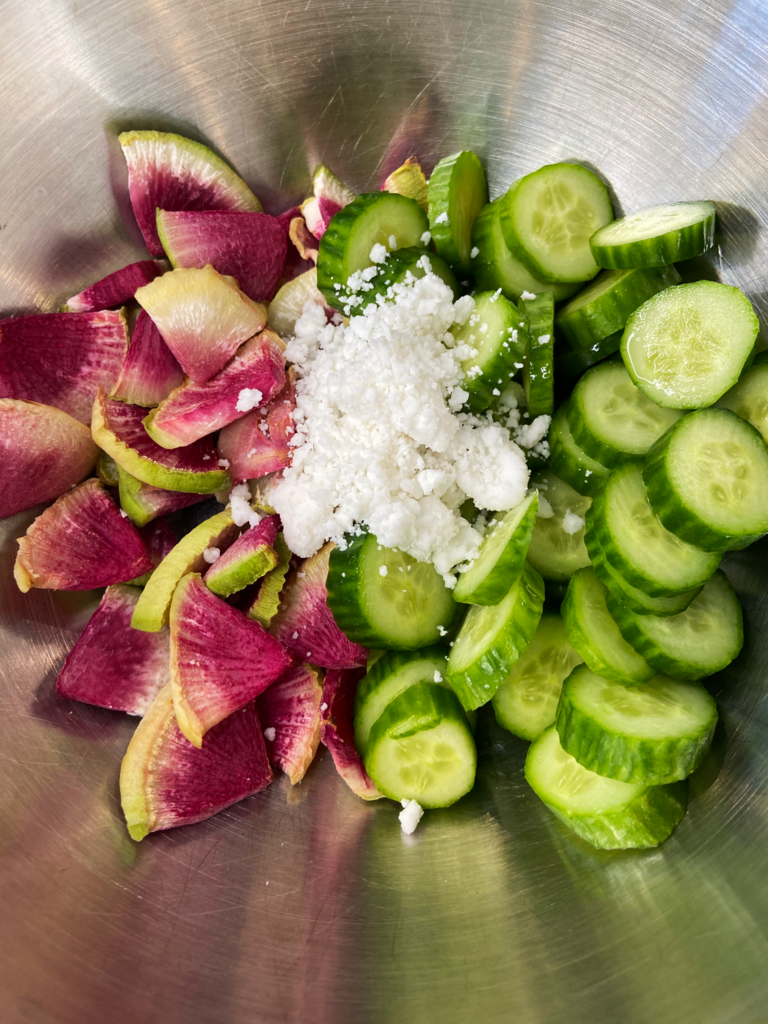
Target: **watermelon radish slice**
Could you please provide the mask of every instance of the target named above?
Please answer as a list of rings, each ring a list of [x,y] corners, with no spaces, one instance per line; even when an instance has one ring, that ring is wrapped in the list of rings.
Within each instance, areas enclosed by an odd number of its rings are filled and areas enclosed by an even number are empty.
[[[428,213],[428,183],[420,164],[417,158],[412,156],[407,159],[404,164],[397,168],[387,176],[381,190],[402,195],[415,200]]]
[[[257,698],[257,708],[265,736],[267,753],[271,763],[287,774],[293,786],[301,781],[315,756],[319,745],[321,732],[320,709],[323,687],[320,671],[305,663],[291,668]]]
[[[206,585],[213,593],[221,597],[227,597],[243,589],[261,578],[278,564],[278,556],[273,548],[279,528],[279,516],[273,515],[264,519],[255,526],[245,531],[228,549],[225,553],[216,559],[203,577]]]
[[[291,464],[292,454],[290,440],[295,432],[293,416],[295,408],[295,371],[292,366],[287,372],[285,387],[266,405],[226,426],[220,433],[217,448],[220,458],[228,460],[230,474],[233,481],[258,479],[270,473],[278,472]]]
[[[138,527],[143,527],[160,516],[174,512],[206,500],[211,495],[205,494],[192,494],[158,488],[143,483],[118,466],[118,482],[120,503],[121,507]]]
[[[0,463],[2,467],[2,485],[0,489],[0,517],[6,517],[58,496],[87,477],[97,461],[98,450],[87,427],[60,409],[36,403],[11,399],[0,399]]]
[[[304,260],[309,260],[316,264],[319,252],[319,243],[317,239],[310,231],[303,217],[301,216],[295,218],[290,222],[289,233],[290,240],[296,248],[300,256]]]
[[[291,658],[280,643],[259,625],[213,594],[206,586],[199,574],[189,574],[181,580],[173,596],[170,615],[171,653],[170,661],[174,708],[180,730],[195,747],[201,747],[204,735],[221,721],[253,700],[283,673],[291,663]]]
[[[286,258],[278,285],[280,287],[315,267],[315,261],[303,259],[292,242],[287,247]],[[293,219],[301,215],[299,207],[294,207],[277,216],[285,228],[286,235],[289,235],[290,225]]]
[[[280,597],[290,565],[291,554],[281,532],[275,537],[274,548],[278,561],[274,568],[264,576],[256,596],[247,611],[248,617],[261,623],[264,628],[268,629],[279,608],[280,602]]]
[[[158,444],[167,449],[175,449],[192,443],[240,418],[251,409],[261,406],[282,390],[285,380],[284,343],[273,331],[266,330],[244,344],[222,370],[202,386],[188,381],[169,395],[157,408],[152,410],[143,422],[147,432]]]
[[[347,186],[324,164],[319,164],[313,173],[313,193],[316,198],[330,200],[341,208],[349,204],[356,198],[356,194]]]
[[[338,627],[326,603],[327,593],[326,584],[330,555],[334,545],[329,542],[315,554],[301,563],[298,569],[290,574],[283,591],[279,611],[271,623],[270,631],[297,658],[326,668],[345,669],[366,665],[367,650],[350,641]]]
[[[132,619],[133,629],[149,632],[157,632],[167,623],[172,597],[179,582],[187,573],[204,571],[208,564],[203,553],[208,549],[216,548],[222,553],[239,537],[239,530],[233,522],[231,511],[228,509],[213,516],[201,523],[182,538],[153,572],[140,597]]]
[[[154,568],[158,566],[176,545],[176,536],[165,518],[159,518],[150,524],[139,528],[139,533],[146,546]],[[151,577],[153,570],[127,582],[134,587],[144,587]]]
[[[230,716],[208,732],[200,749],[192,745],[181,733],[174,714],[171,686],[167,684],[158,694],[134,733],[123,760],[120,776],[121,801],[130,836],[138,842],[151,832],[203,821],[240,800],[264,790],[273,780],[255,704],[251,704]]]
[[[116,585],[107,588],[99,606],[75,646],[67,657],[57,679],[56,688],[59,696],[101,707],[141,716],[145,714],[159,691],[170,679],[170,642],[168,629],[155,633],[140,633],[131,629],[130,620],[141,592],[134,586]]]
[[[24,537],[19,539],[19,549],[14,568],[14,576],[21,592],[34,588],[62,590],[88,590],[128,581],[152,570],[153,565],[144,543],[136,528],[127,517],[123,517],[101,482],[94,478],[86,481],[63,495],[49,508],[34,520]]]
[[[198,495],[215,493],[229,488],[230,478],[228,471],[218,465],[216,452],[210,439],[205,438],[183,448],[168,450],[158,445],[147,433],[143,424],[146,409],[107,399],[101,390],[93,403],[92,434],[97,444],[113,458],[118,465],[135,478],[154,487]]]
[[[319,241],[327,228],[333,216],[343,208],[340,204],[330,199],[312,197],[301,206],[301,211],[309,231]]]
[[[96,474],[99,479],[109,487],[118,487],[119,483],[118,467],[113,458],[103,451],[98,450],[98,456],[96,464]]]
[[[0,320],[0,398],[34,401],[59,408],[82,423],[90,424],[92,403],[100,387],[109,389],[117,376],[126,353],[128,340],[127,323],[123,311],[89,313],[51,313]]]
[[[175,134],[152,131],[127,131],[118,136],[128,167],[130,196],[132,207],[148,249],[153,256],[163,256],[163,248],[157,232],[156,209],[171,211],[186,210],[224,210],[261,211],[261,204],[242,179],[219,157],[206,146]]]
[[[330,752],[338,772],[355,795],[365,800],[375,800],[383,797],[365,771],[362,759],[355,746],[353,721],[354,705],[358,684],[365,674],[364,668],[346,670],[330,670],[326,672],[321,703],[321,741]]]
[[[288,247],[288,228],[280,218],[256,212],[204,211],[177,211],[157,210],[158,235],[173,267],[191,267],[202,268],[209,264],[221,274],[234,277],[245,294],[256,302],[268,302],[274,295],[283,270]]]
[[[222,276],[210,266],[202,268],[176,268],[136,291],[136,299],[151,317],[169,348],[186,374],[197,384],[203,384],[222,368],[242,343],[263,329],[266,324],[266,308],[254,302],[243,293],[232,278]]]
[[[317,271],[315,266],[283,284],[268,307],[268,324],[283,339],[294,335],[296,321],[302,314],[307,301],[311,301],[326,308],[326,316],[334,314],[325,305],[324,297],[317,287]]]
[[[147,313],[141,309],[133,330],[129,347],[117,378],[112,388],[110,397],[126,403],[149,407],[156,406],[184,381],[184,376],[180,366],[163,339],[159,331]]]
[[[167,269],[167,265],[151,260],[143,260],[129,265],[108,275],[68,300],[62,312],[86,312],[103,310],[123,305],[133,297],[137,289],[153,280]]]

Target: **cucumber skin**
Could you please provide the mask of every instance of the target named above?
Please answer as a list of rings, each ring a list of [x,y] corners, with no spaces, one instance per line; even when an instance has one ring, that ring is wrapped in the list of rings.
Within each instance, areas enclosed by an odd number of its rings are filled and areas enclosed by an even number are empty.
[[[558,708],[556,726],[562,747],[584,767],[600,775],[620,781],[651,786],[662,786],[687,778],[698,766],[710,747],[718,717],[716,705],[712,701],[712,715],[707,732],[695,739],[686,737],[652,740],[626,736],[606,729],[582,711],[573,700],[571,692],[578,670],[578,666],[564,684]]]
[[[620,348],[623,331],[618,331],[585,349],[573,350],[560,348],[556,353],[555,362],[555,370],[558,375],[568,378],[579,376],[595,365],[618,352]]]
[[[714,245],[716,212],[713,204],[711,214],[706,220],[685,228],[667,232],[654,238],[622,244],[601,246],[598,241],[592,242],[602,229],[598,229],[589,241],[594,260],[601,268],[610,269],[648,268],[668,265],[687,260],[704,253]]]
[[[503,388],[517,374],[515,363],[523,358],[528,345],[528,329],[526,317],[513,302],[502,295],[495,300],[509,305],[508,316],[512,326],[518,331],[518,340],[514,348],[511,339],[507,342],[508,348],[501,346],[481,374],[475,377],[465,376],[461,386],[467,391],[469,396],[466,403],[469,409],[476,413],[484,412],[496,399],[492,390]],[[487,292],[475,296],[476,300],[490,297]]]
[[[741,550],[762,537],[761,533],[738,536],[726,533],[711,526],[699,517],[678,495],[668,476],[665,463],[667,452],[678,431],[689,427],[692,418],[709,410],[703,409],[692,412],[678,420],[649,450],[644,459],[643,479],[651,506],[665,528],[687,542],[713,553],[728,550]],[[753,432],[756,440],[763,444],[761,435],[754,427],[731,411],[719,408],[717,412],[729,415]]]
[[[453,593],[454,600],[460,603],[489,606],[496,605],[505,597],[515,584],[523,571],[535,524],[539,496],[535,495],[496,563],[477,587],[461,598],[457,594],[463,573],[459,578]]]
[[[470,150],[459,152],[440,161],[434,169],[428,183],[429,230],[438,255],[453,268],[465,275],[473,273],[468,251],[466,260],[460,253],[453,234],[453,226],[450,220],[450,195],[454,174],[462,176],[461,163],[472,164],[472,173],[482,175],[484,192],[484,196],[470,226],[470,239],[474,220],[488,201],[487,183],[484,169],[478,157]],[[448,223],[436,223],[436,216],[448,211],[449,219]],[[436,207],[439,213],[432,216]]]
[[[554,349],[554,295],[550,292],[544,292],[532,299],[522,300],[521,305],[528,322],[528,336],[522,376],[527,408],[531,418],[544,414],[551,415],[554,407],[554,388],[553,371]],[[538,338],[549,334],[549,341],[540,345]]]
[[[494,645],[466,669],[452,672],[449,657],[447,679],[465,709],[474,710],[490,701],[533,636],[542,615],[545,589],[543,580],[537,571],[527,561],[520,578],[515,585],[520,587],[520,596],[513,613],[498,636]]]
[[[604,473],[598,474],[598,472],[582,465],[564,445],[559,434],[563,420],[567,420],[567,409],[568,405],[566,401],[556,412],[549,432],[550,456],[548,461],[549,467],[554,474],[567,483],[579,493],[585,496],[594,496],[608,475],[609,471],[606,466]]]
[[[394,284],[402,283],[408,272],[412,273],[415,278],[423,277],[425,272],[417,266],[415,274],[412,268],[418,259],[426,255],[431,263],[432,272],[451,288],[455,299],[460,295],[459,286],[453,271],[439,256],[420,247],[413,246],[391,251],[382,273],[371,281],[373,288],[361,294],[361,303],[355,307],[355,313],[360,313],[370,304],[376,304],[377,295],[386,296],[388,289]],[[388,285],[385,281],[392,282]]]

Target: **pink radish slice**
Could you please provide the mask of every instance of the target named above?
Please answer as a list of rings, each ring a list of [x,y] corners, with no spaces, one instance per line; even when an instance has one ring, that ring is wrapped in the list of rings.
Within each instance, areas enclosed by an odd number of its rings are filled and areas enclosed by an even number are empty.
[[[330,670],[326,672],[321,705],[321,740],[330,752],[338,772],[352,791],[364,800],[374,800],[383,797],[365,771],[362,758],[355,747],[353,717],[355,696],[359,682],[365,674],[365,668],[346,670]]]
[[[183,383],[184,375],[177,361],[165,343],[158,329],[145,311],[141,310],[134,326],[129,347],[117,378],[112,388],[110,397],[126,403],[149,407],[157,405]]]
[[[123,305],[133,297],[137,289],[152,280],[167,269],[167,266],[150,259],[130,264],[106,276],[76,295],[67,300],[64,311],[71,312],[86,312],[103,310]]]

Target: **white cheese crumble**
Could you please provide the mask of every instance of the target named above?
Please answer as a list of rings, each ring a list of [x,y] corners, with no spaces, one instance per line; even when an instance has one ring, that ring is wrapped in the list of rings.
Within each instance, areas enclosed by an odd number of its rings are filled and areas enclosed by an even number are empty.
[[[376,243],[371,250],[369,257],[374,264],[380,264],[384,263],[388,255],[386,247],[380,243]],[[368,278],[372,278],[376,274],[370,274]]]
[[[433,680],[436,683],[440,683],[444,680],[439,670],[435,670]]]
[[[544,334],[538,337],[538,343],[541,345],[547,344],[550,340],[551,336],[550,334]]]
[[[203,552],[203,557],[206,563],[211,564],[215,563],[219,559],[221,552],[219,548],[215,547],[206,547]]]
[[[128,514],[125,510],[121,508],[119,511],[122,518],[127,518]]]
[[[470,254],[470,259],[474,259],[478,256],[480,251],[478,247],[477,248],[476,246],[471,249]]]
[[[401,802],[403,809],[398,815],[401,826],[404,833],[409,835],[413,833],[418,825],[424,813],[423,809],[419,803],[415,800],[411,800],[403,799]]]
[[[431,241],[431,233],[428,231],[426,231],[422,234],[421,239],[422,245],[426,247]]]
[[[387,576],[388,572],[388,567],[385,565],[381,565],[379,568],[379,575],[383,577]]]
[[[233,488],[229,495],[229,500],[234,524],[242,528],[246,523],[251,527],[257,525],[262,517],[251,506],[251,495],[248,484],[244,482]]]
[[[395,250],[397,247],[397,240],[395,235],[390,235],[388,239],[388,243],[390,250]]]
[[[566,534],[573,535],[579,532],[585,526],[585,520],[567,508],[563,519],[562,528]]]
[[[449,224],[449,216],[447,211],[446,210],[435,219],[436,224]]]
[[[264,729],[263,733],[265,738],[270,742],[274,742],[276,735],[276,728],[271,726]]]
[[[257,407],[260,403],[263,396],[261,391],[256,388],[242,388],[239,393],[236,404],[236,411],[244,413],[248,412]]]
[[[521,294],[521,300],[533,300],[536,298],[536,294],[524,290]]]
[[[218,459],[218,466],[226,470],[230,468],[230,462],[226,459]]]

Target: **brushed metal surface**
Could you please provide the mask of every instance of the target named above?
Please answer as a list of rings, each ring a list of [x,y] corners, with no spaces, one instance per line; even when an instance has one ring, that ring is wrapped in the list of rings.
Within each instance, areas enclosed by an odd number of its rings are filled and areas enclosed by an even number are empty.
[[[52,690],[58,668],[96,603],[92,595],[17,593],[11,578],[14,541],[33,517],[28,512],[2,524],[0,743],[0,1020],[5,1024],[432,1024],[614,1024],[750,1024],[767,1020],[768,974],[766,627],[767,542],[728,558],[727,569],[744,603],[748,638],[744,655],[711,683],[723,714],[713,753],[693,781],[690,812],[670,840],[657,852],[596,853],[565,830],[528,791],[521,776],[525,745],[480,716],[481,767],[476,791],[450,812],[430,812],[412,839],[401,837],[393,804],[366,805],[351,796],[324,755],[294,792],[283,781],[204,824],[132,843],[125,834],[117,798],[117,770],[134,723],[123,716],[59,701]],[[710,197],[719,201],[725,234],[710,263],[725,279],[744,287],[765,317],[768,203],[768,6],[761,0],[591,3],[587,0],[218,0],[2,0],[0,8],[0,304],[3,313],[54,308],[89,282],[144,254],[127,208],[126,176],[115,136],[124,127],[168,127],[205,139],[230,158],[274,213],[306,193],[313,163],[324,159],[358,190],[368,187],[413,151],[427,163],[459,147],[473,147],[486,159],[493,196],[515,176],[553,159],[575,158],[592,163],[609,179],[627,210],[667,199]]]

